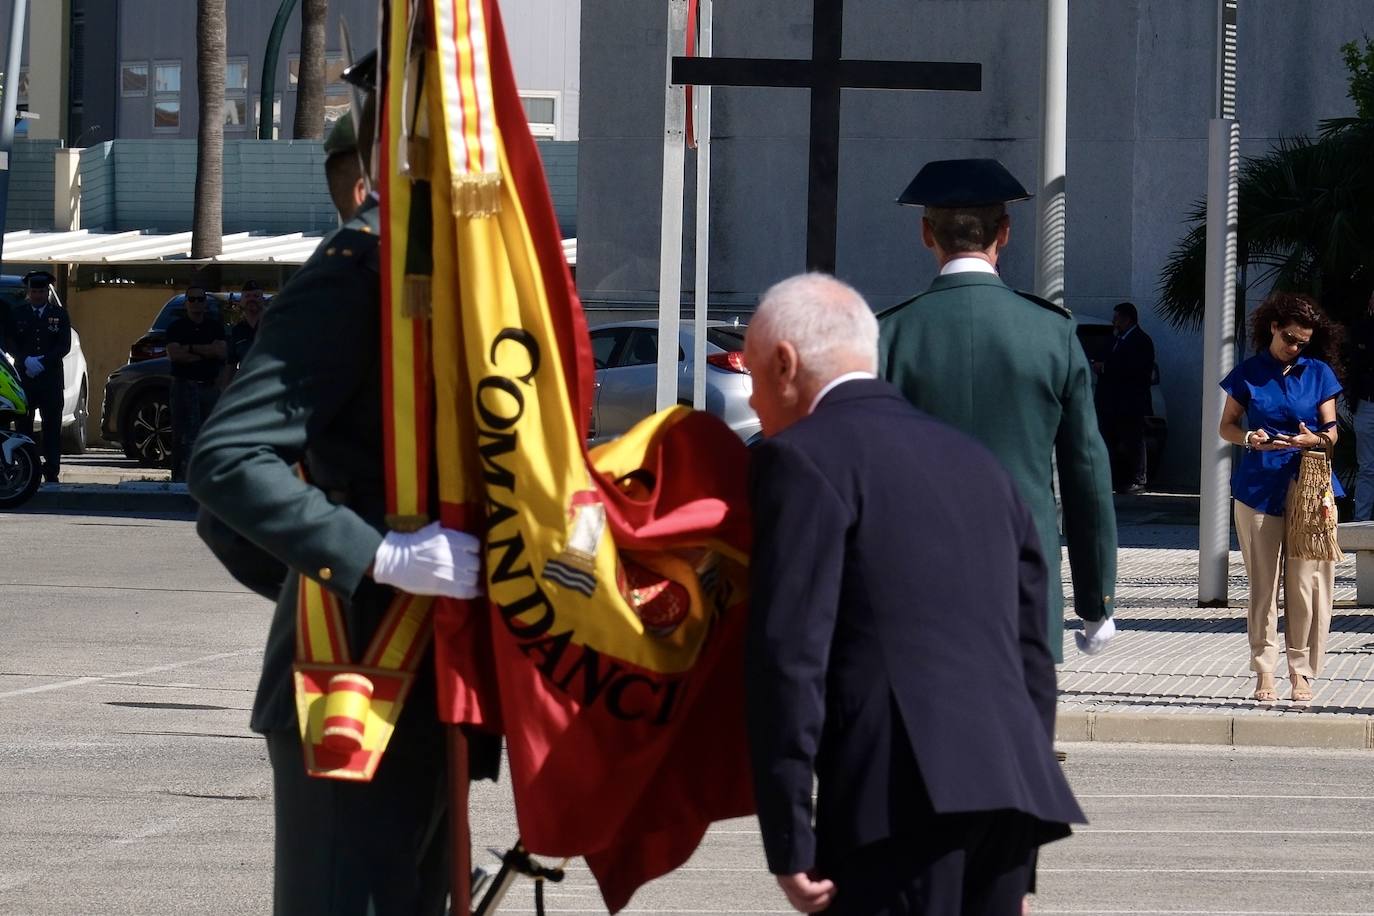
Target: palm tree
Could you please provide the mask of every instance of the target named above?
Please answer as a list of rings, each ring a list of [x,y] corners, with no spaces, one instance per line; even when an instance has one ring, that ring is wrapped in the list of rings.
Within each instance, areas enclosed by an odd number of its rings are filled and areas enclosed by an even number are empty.
[[[226,52],[226,0],[197,0],[197,21],[196,32],[199,124],[198,129],[198,148],[192,233],[192,258],[217,257],[222,251],[223,135]]]
[[[1322,121],[1317,139],[1298,137],[1281,140],[1264,156],[1243,161],[1238,178],[1238,266],[1246,284],[1314,293],[1334,318],[1346,324],[1362,314],[1374,285],[1374,136],[1374,42],[1366,36],[1363,49],[1353,42],[1342,48],[1350,79],[1349,97],[1355,102],[1356,116]],[[1206,255],[1205,202],[1198,202],[1187,218],[1192,225],[1170,257],[1161,276],[1159,311],[1175,327],[1196,329],[1202,322]],[[1243,310],[1238,310],[1237,323],[1244,321]]]
[[[293,136],[297,139],[319,139],[323,137],[326,41],[326,22],[329,0],[303,0],[301,8],[301,46]]]

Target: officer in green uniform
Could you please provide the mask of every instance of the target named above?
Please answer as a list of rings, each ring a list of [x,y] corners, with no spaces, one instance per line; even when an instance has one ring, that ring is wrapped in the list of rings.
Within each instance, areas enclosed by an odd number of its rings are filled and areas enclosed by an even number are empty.
[[[43,477],[49,484],[58,482],[60,469],[62,417],[64,396],[63,359],[70,351],[72,339],[70,316],[50,293],[55,277],[45,271],[30,271],[22,279],[26,292],[26,302],[13,307],[5,331],[6,341],[1,342],[12,357],[28,402],[28,411],[16,423],[19,432],[32,437],[35,418],[42,412],[42,427]]]
[[[927,291],[880,314],[881,371],[917,407],[978,439],[1001,459],[1033,513],[1049,565],[1049,643],[1062,662],[1063,605],[1052,459],[1057,458],[1064,529],[1074,587],[1074,610],[1085,622],[1083,632],[1074,634],[1082,651],[1100,652],[1116,629],[1112,621],[1117,539],[1108,457],[1095,417],[1091,373],[1068,310],[1042,299],[1010,289],[996,274],[997,255],[1008,242],[1010,225],[1005,203],[1031,197],[995,159],[937,161],[925,165],[898,200],[902,205],[925,206],[921,237],[940,263],[940,273]]]
[[[298,575],[310,575],[340,599],[354,659],[362,655],[396,590],[471,598],[480,592],[476,539],[434,525],[410,535],[387,531],[383,455],[378,207],[372,198],[326,241],[277,296],[263,318],[253,347],[197,439],[189,474],[190,491],[205,509],[246,542],[237,550],[223,551],[223,538],[206,539],[236,577],[269,594],[281,582],[250,726],[265,735],[274,775],[275,859],[274,913],[295,916],[362,916],[366,914],[445,914],[449,884],[446,737],[437,715],[432,656],[422,661],[409,697],[373,781],[361,784],[306,776],[293,693]],[[500,747],[494,738],[471,737],[472,777],[494,778]],[[300,462],[309,482],[296,474]]]

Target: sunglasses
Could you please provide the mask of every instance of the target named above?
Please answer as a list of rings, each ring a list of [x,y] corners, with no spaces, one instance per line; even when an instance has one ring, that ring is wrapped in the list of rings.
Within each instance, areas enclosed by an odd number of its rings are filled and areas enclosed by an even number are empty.
[[[1281,331],[1280,335],[1285,344],[1300,350],[1304,349],[1310,344],[1311,340],[1301,338],[1286,331]]]

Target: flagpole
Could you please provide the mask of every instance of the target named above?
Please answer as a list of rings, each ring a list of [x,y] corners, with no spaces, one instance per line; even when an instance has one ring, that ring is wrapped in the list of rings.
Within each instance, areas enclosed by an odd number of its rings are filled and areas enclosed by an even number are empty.
[[[687,0],[669,0],[665,73],[665,111],[659,300],[659,325],[656,388],[656,412],[677,403],[677,356],[680,346],[682,246],[683,234],[686,104],[684,87],[672,84],[672,57],[685,53],[686,39]]]
[[[1039,185],[1037,189],[1037,257],[1034,282],[1036,294],[1062,306],[1065,297],[1064,280],[1066,225],[1065,213],[1068,40],[1068,0],[1045,0],[1045,43],[1042,80],[1041,110],[1042,122]]]
[[[1221,438],[1218,432],[1226,398],[1219,384],[1234,364],[1235,348],[1238,182],[1240,128],[1236,116],[1237,32],[1237,0],[1217,0],[1214,117],[1210,120],[1207,189],[1206,258],[1201,421],[1198,598],[1199,607],[1225,607],[1228,603],[1230,531],[1230,478],[1232,446]]]
[[[698,86],[695,91],[696,112],[694,121],[697,138],[697,162],[695,281],[695,298],[693,360],[693,407],[698,410],[705,410],[706,350],[709,290],[710,185],[711,171],[711,86]],[[698,12],[699,30],[698,55],[709,58],[712,52],[712,0],[699,0]]]

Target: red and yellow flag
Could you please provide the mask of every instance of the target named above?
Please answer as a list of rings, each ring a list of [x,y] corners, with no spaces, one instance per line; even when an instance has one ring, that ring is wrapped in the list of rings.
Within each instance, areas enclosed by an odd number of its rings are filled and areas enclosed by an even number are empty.
[[[386,148],[425,148],[425,159],[432,214],[433,270],[430,335],[438,496],[444,523],[485,535],[487,601],[437,603],[435,626],[441,709],[448,720],[500,729],[507,740],[521,839],[537,855],[585,856],[612,911],[622,908],[636,887],[686,861],[711,821],[752,812],[743,717],[743,635],[748,537],[744,446],[718,419],[679,408],[651,417],[621,439],[588,453],[585,442],[594,372],[585,321],[571,281],[540,161],[516,90],[495,0],[392,0]],[[417,117],[394,117],[407,71],[403,22],[431,35]],[[427,177],[386,171],[383,200],[409,200]],[[390,248],[391,270],[400,271],[404,245]]]

